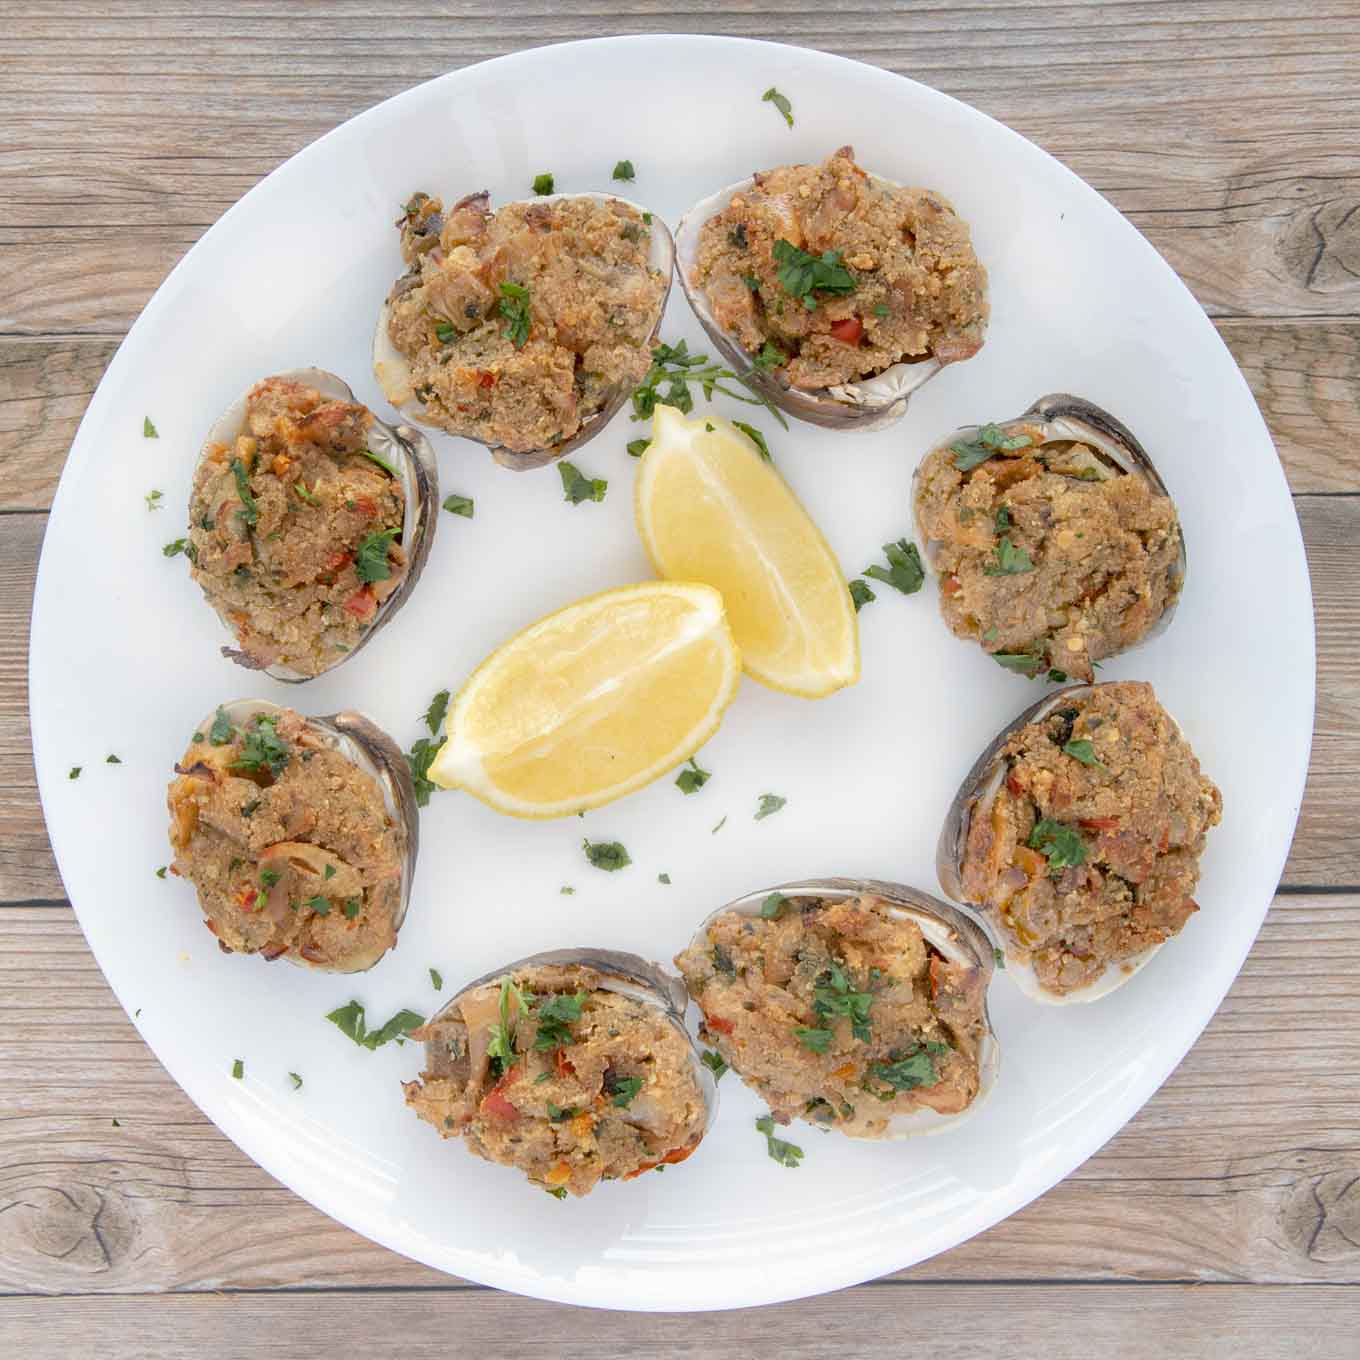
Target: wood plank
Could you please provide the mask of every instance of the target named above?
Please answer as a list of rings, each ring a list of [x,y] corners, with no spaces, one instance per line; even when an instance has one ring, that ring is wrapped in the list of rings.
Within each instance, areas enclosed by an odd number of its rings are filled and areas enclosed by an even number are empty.
[[[872,1285],[779,1307],[723,1313],[629,1315],[543,1304],[486,1291],[382,1295],[358,1293],[169,1296],[156,1299],[105,1298],[0,1300],[0,1325],[15,1354],[31,1357],[67,1356],[87,1350],[95,1337],[100,1360],[196,1360],[203,1356],[332,1360],[336,1353],[390,1355],[397,1337],[402,1360],[469,1360],[485,1356],[545,1354],[565,1360],[628,1360],[637,1357],[761,1360],[819,1360],[836,1351],[871,1360],[898,1360],[916,1335],[924,1334],[935,1360],[975,1360],[1000,1355],[1012,1360],[1160,1360],[1193,1354],[1203,1360],[1353,1360],[1360,1305],[1358,1291],[1336,1287],[1154,1286],[1144,1288],[976,1285]]]
[[[1273,435],[1293,492],[1360,492],[1360,324],[1224,320],[1217,326],[1248,380]],[[116,339],[99,337],[0,337],[0,463],[7,472],[0,490],[0,511],[49,508],[71,442],[98,381],[117,348]]]
[[[1212,313],[1353,316],[1360,313],[1360,172],[1353,150],[1360,96],[1349,75],[1360,56],[1360,16],[1351,0],[1293,8],[1268,0],[1042,3],[1032,0],[960,8],[945,0],[896,7],[844,0],[810,5],[707,3],[682,16],[665,0],[635,0],[610,24],[595,7],[522,0],[467,1],[439,14],[426,5],[380,6],[355,0],[313,11],[255,3],[208,15],[195,5],[159,5],[154,14],[101,3],[64,6],[59,17],[7,4],[6,79],[0,90],[0,238],[9,268],[0,331],[122,333],[182,252],[251,184],[335,124],[422,79],[525,46],[597,35],[604,29],[709,31],[820,47],[907,74],[973,103],[1046,147],[1107,195],[1157,245]]]
[[[1357,1282],[1360,1273],[1360,1033],[1319,1020],[1320,1001],[1332,1017],[1353,1014],[1360,1003],[1360,894],[1280,897],[1225,1004],[1178,1071],[1129,1126],[1069,1179],[996,1229],[898,1278],[950,1281],[1012,1279]],[[10,907],[0,914],[0,1292],[107,1292],[249,1288],[447,1285],[446,1278],[366,1242],[297,1199],[253,1164],[197,1112],[138,1037],[108,989],[68,909]]]
[[[1360,600],[1354,591],[1354,547],[1360,540],[1360,497],[1304,497],[1296,502],[1309,557],[1318,629],[1318,705],[1308,787],[1283,883],[1333,887],[1360,884],[1360,840],[1355,836],[1354,793],[1360,785]],[[0,903],[62,897],[64,893],[46,837],[36,791],[27,718],[27,640],[32,591],[45,514],[0,516],[0,577],[11,585],[0,597]]]

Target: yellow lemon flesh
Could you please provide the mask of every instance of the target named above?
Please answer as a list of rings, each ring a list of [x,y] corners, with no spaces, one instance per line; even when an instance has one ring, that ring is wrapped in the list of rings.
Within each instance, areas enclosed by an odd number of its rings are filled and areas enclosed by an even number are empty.
[[[555,817],[599,807],[649,783],[692,755],[715,732],[740,680],[741,662],[719,593],[705,584],[659,581],[614,589],[583,599],[532,624],[493,652],[475,671],[454,700],[445,723],[447,739],[429,769],[429,779],[444,788],[462,788],[501,812],[520,817]]]
[[[690,420],[671,406],[656,406],[651,443],[642,456],[636,483],[636,513],[640,536],[658,574],[670,580],[702,581],[721,591],[747,674],[764,684],[800,697],[820,698],[858,680],[860,668],[857,622],[844,574],[822,534],[774,467],[762,457],[753,442],[728,421],[712,416]]]

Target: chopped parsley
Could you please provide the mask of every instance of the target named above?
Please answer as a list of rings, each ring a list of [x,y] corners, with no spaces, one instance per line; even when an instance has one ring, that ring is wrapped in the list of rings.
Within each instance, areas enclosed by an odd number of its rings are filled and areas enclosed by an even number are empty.
[[[783,349],[772,341],[766,340],[762,345],[760,349],[753,357],[753,363],[756,368],[767,372],[784,365],[788,362],[789,357]]]
[[[635,179],[635,169],[631,160],[624,159],[617,162],[612,173],[612,178],[617,181],[630,182]]]
[[[949,447],[955,456],[953,461],[956,469],[963,472],[970,471],[1000,452],[1011,452],[1030,447],[1033,443],[1033,438],[1026,434],[1009,437],[994,423],[988,423],[979,428],[977,436],[973,440],[962,439],[954,441]]]
[[[356,898],[346,899],[342,909],[346,919],[353,920],[359,915],[361,908],[361,904],[360,899]]]
[[[519,1017],[527,1012],[528,1004],[525,994],[509,974],[501,979],[498,1023],[493,1029],[488,1044],[488,1056],[499,1063],[499,1072],[504,1073],[513,1063],[515,1054],[514,1041]],[[514,1024],[511,1020],[511,999],[515,1002]]]
[[[575,887],[571,885],[563,885],[559,890],[560,895],[574,895],[576,891]]]
[[[392,573],[388,557],[389,548],[400,532],[396,527],[383,530],[376,530],[366,535],[360,542],[356,551],[354,566],[357,577],[362,583],[373,583],[389,579]]]
[[[220,705],[216,710],[215,716],[209,732],[210,743],[216,747],[230,743],[235,735],[235,729],[224,708]]]
[[[769,87],[761,97],[762,102],[770,102],[784,119],[788,127],[792,129],[794,125],[794,118],[790,101],[774,87]]]
[[[683,794],[689,795],[701,789],[711,777],[711,772],[705,770],[698,766],[695,760],[692,756],[688,762],[689,768],[683,768],[674,783],[680,789]]]
[[[766,1136],[768,1156],[782,1166],[792,1168],[799,1166],[804,1155],[803,1149],[793,1143],[774,1137],[774,1120],[770,1114],[756,1119],[755,1128]]]
[[[771,920],[780,919],[788,901],[787,897],[781,893],[777,891],[770,893],[763,901],[759,910],[759,914],[762,919]]]
[[[852,990],[850,980],[839,963],[833,960],[825,976],[827,981],[814,986],[814,1011],[821,1017],[843,1016],[850,1019],[853,1036],[865,1043],[870,1040],[869,1016],[874,997],[871,993]]]
[[[366,448],[358,451],[362,456],[368,459],[394,479],[398,478],[397,470],[390,464],[369,449]],[[353,501],[346,501],[346,508],[353,508]]]
[[[574,505],[587,501],[602,502],[606,494],[608,483],[607,479],[592,479],[587,477],[571,462],[563,460],[557,464],[564,492],[564,500]]]
[[[793,1032],[802,1045],[810,1051],[819,1054],[826,1053],[834,1036],[832,1029],[820,1028],[795,1027]]]
[[[424,722],[432,735],[437,735],[439,729],[445,718],[450,698],[450,690],[444,688],[433,697],[423,717]]]
[[[671,879],[669,873],[663,872],[658,874],[658,883],[664,885],[671,885]]]
[[[453,514],[470,519],[474,517],[474,502],[473,498],[451,493],[442,503],[442,508]]]
[[[576,1107],[560,1107],[550,1101],[545,1102],[549,1121],[555,1123],[563,1122],[576,1116],[581,1111]]]
[[[730,977],[735,977],[736,973],[735,964],[727,950],[720,945],[715,945],[711,952],[711,958],[716,971]]]
[[[699,385],[706,399],[711,400],[715,390],[747,404],[766,406],[784,429],[789,428],[783,414],[767,400],[757,394],[746,395],[723,384],[733,380],[749,388],[749,384],[731,369],[708,361],[708,354],[690,354],[686,340],[681,340],[674,345],[658,344],[652,351],[652,365],[643,381],[632,393],[633,420],[650,419],[657,405],[669,405],[687,414],[693,409],[694,398],[688,387],[693,382]]]
[[[143,429],[143,438],[154,439],[159,437],[157,429],[151,420],[149,416],[144,416]]]
[[[567,1190],[563,1186],[549,1187],[545,1186],[544,1189],[547,1194],[559,1200],[566,1200],[568,1196]]]
[[[701,1062],[713,1073],[715,1081],[720,1080],[725,1073],[729,1070],[729,1066],[723,1057],[718,1052],[711,1050],[705,1050],[701,1055]]]
[[[531,324],[529,301],[530,295],[528,287],[504,280],[499,285],[499,313],[508,323],[503,335],[510,340],[516,349],[522,349],[527,341]]]
[[[640,457],[650,445],[650,439],[640,438],[628,442],[626,448],[629,455],[635,458]]]
[[[819,257],[807,252],[780,237],[772,247],[772,256],[778,266],[777,273],[780,284],[789,295],[801,301],[807,310],[814,310],[818,302],[813,295],[816,291],[841,296],[852,292],[856,285],[854,277],[841,263],[842,256],[840,251],[826,251]]]
[[[1050,870],[1068,867],[1078,867],[1086,862],[1087,852],[1085,843],[1079,832],[1074,828],[1049,818],[1044,818],[1036,823],[1027,841],[1029,848],[1042,852],[1048,859]]]
[[[246,731],[238,758],[229,767],[234,770],[258,771],[265,766],[276,779],[290,760],[290,747],[277,735],[276,726],[277,719],[269,715],[261,714],[254,717],[252,727]]]
[[[352,1000],[346,1005],[328,1013],[325,1018],[336,1026],[357,1045],[372,1051],[395,1039],[400,1039],[423,1024],[425,1018],[410,1009],[401,1009],[380,1028],[371,1031],[366,1028],[364,1006],[356,1000]]]
[[[764,461],[772,462],[772,457],[764,436],[757,428],[745,422],[733,420],[732,424],[749,438],[755,445]]]
[[[117,765],[122,763],[120,758],[115,754],[111,754],[106,757],[105,763]]]
[[[541,1051],[563,1047],[573,1042],[570,1025],[580,1019],[587,993],[581,991],[573,994],[559,993],[543,999],[537,1004],[537,1032],[534,1043],[534,1049]]]
[[[303,1085],[303,1080],[301,1076],[295,1072],[289,1071],[288,1076],[293,1089],[296,1090],[301,1089]]]
[[[554,176],[549,171],[536,175],[532,182],[533,193],[540,196],[551,195],[554,191]]]
[[[292,483],[295,494],[306,503],[315,506],[320,506],[321,502],[314,494],[305,487],[301,481]]]
[[[72,766],[68,774],[68,780],[75,780],[79,778],[82,770],[82,766]]]
[[[994,947],[993,951],[995,966],[1000,969],[1004,970],[1006,966],[1005,961],[1005,956],[1003,952],[1000,948]]]
[[[754,815],[754,820],[761,820],[776,813],[786,805],[787,799],[779,795],[766,793],[759,796],[759,804],[758,809]]]
[[[889,307],[884,303],[878,303],[872,308],[873,313],[876,317],[883,318],[887,317],[890,313]]]
[[[334,864],[328,863],[324,866],[323,875],[323,880],[328,880],[334,877],[336,872]]]
[[[163,498],[163,493],[157,489],[153,489],[144,496],[148,511],[155,511],[163,508],[159,503]]]
[[[282,876],[281,871],[266,868],[261,870],[259,877],[260,886],[267,889],[272,887],[278,883]]]
[[[935,1059],[949,1052],[949,1045],[931,1041],[910,1050],[895,1049],[890,1052],[888,1061],[871,1063],[866,1074],[866,1087],[871,1090],[870,1082],[879,1082],[890,1088],[887,1092],[875,1092],[882,1100],[890,1100],[894,1094],[937,1084],[940,1076]]]
[[[1023,574],[1034,570],[1033,561],[1025,550],[1014,546],[1008,534],[1003,534],[997,542],[995,561],[984,565],[984,574],[990,576]]]
[[[889,564],[887,568],[874,564],[865,569],[864,575],[891,586],[905,595],[913,594],[920,590],[924,581],[924,572],[919,552],[915,544],[905,538],[897,542],[884,545],[883,550]]]
[[[165,545],[162,550],[164,557],[173,557],[182,553],[189,557],[191,561],[196,560],[196,550],[190,541],[186,538],[180,538]]]
[[[435,757],[447,738],[441,738],[437,743],[423,737],[415,741],[411,749],[407,754],[407,761],[411,774],[415,791],[417,806],[422,808],[427,806],[431,794],[439,790],[439,786],[429,779],[428,772]]]
[[[317,895],[302,902],[302,907],[311,910],[317,915],[324,917],[329,915],[331,908],[331,903],[325,896]]]
[[[592,866],[610,872],[618,871],[632,863],[631,858],[623,845],[618,842],[604,842],[594,843],[587,839],[583,839],[583,845],[587,859]]]
[[[238,1058],[233,1061],[231,1071],[231,1076],[235,1079],[239,1080],[243,1078],[244,1074],[244,1061]]]
[[[626,1108],[642,1089],[645,1080],[641,1077],[613,1077],[606,1078],[604,1085],[605,1092],[612,1096],[612,1105],[618,1108]]]
[[[157,878],[164,880],[166,877],[168,866],[162,865],[154,872]]]
[[[436,325],[436,337],[441,344],[450,344],[455,338],[457,333],[455,328],[451,323],[443,322]]]
[[[1042,653],[998,653],[991,654],[993,660],[1007,669],[1030,678],[1037,676],[1044,667],[1044,658]]]
[[[877,595],[862,579],[854,579],[849,582],[848,588],[856,613],[860,612],[864,605],[875,600]]]
[[[1077,739],[1066,742],[1062,748],[1063,752],[1086,766],[1100,768],[1105,768],[1096,755],[1093,744],[1089,739]]]
[[[716,825],[711,830],[711,834],[717,834],[724,826],[727,820],[727,816],[725,814]]]
[[[259,515],[258,506],[249,483],[249,475],[245,466],[240,458],[233,458],[229,466],[234,476],[238,496],[242,503],[242,508],[236,512],[238,517],[245,528],[250,531],[256,527]]]

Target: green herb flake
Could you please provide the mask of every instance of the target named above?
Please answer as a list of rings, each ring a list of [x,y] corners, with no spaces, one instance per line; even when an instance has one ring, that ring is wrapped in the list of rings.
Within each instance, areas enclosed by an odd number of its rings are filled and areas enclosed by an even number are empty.
[[[688,762],[688,768],[683,768],[674,783],[686,795],[694,793],[701,789],[711,777],[711,772],[705,770],[698,766],[695,760],[692,756]]]
[[[328,863],[324,866],[323,875],[323,880],[328,880],[334,877],[336,872],[334,864]]]
[[[993,660],[1006,669],[1033,679],[1044,667],[1044,659],[1042,654],[1030,653],[998,653],[991,654]]]
[[[875,600],[877,595],[862,579],[854,579],[849,582],[848,588],[856,613],[860,612],[864,605]]]
[[[435,326],[436,339],[442,344],[446,345],[452,343],[457,334],[456,328],[451,323],[441,322]]]
[[[364,583],[373,583],[389,579],[392,573],[389,558],[389,548],[400,532],[396,527],[383,530],[375,530],[364,536],[357,547],[354,565],[357,578]]]
[[[428,771],[438,752],[444,744],[447,737],[435,742],[423,737],[416,740],[407,755],[407,762],[411,773],[416,796],[417,806],[423,808],[428,805],[430,795],[441,787],[428,778]]]
[[[240,458],[233,458],[229,466],[234,476],[238,497],[242,503],[242,508],[235,512],[248,532],[257,526],[259,516],[258,505],[250,487],[248,471]]]
[[[111,754],[106,757],[105,763],[107,764],[118,765],[122,763],[121,759],[115,754]]]
[[[781,347],[773,342],[766,340],[762,345],[760,349],[753,357],[753,362],[756,368],[766,372],[771,371],[788,363],[789,357]]]
[[[1042,852],[1048,858],[1050,871],[1067,867],[1078,867],[1086,862],[1087,852],[1085,842],[1076,828],[1045,817],[1036,823],[1027,841],[1029,848]]]
[[[995,966],[1000,969],[1005,970],[1006,965],[1004,952],[999,948],[994,947],[993,951]]]
[[[707,354],[690,354],[686,340],[681,340],[673,346],[662,343],[652,349],[652,365],[643,381],[632,393],[632,420],[651,419],[657,405],[669,405],[687,414],[693,409],[694,401],[689,384],[697,382],[706,399],[711,401],[715,391],[747,404],[764,406],[785,430],[788,422],[778,409],[732,369],[709,363]],[[747,388],[746,394],[723,384],[734,381]]]
[[[532,182],[532,190],[535,195],[542,196],[551,195],[554,191],[554,176],[549,171],[536,175]]]
[[[259,878],[259,885],[267,889],[272,887],[278,883],[282,876],[281,871],[266,868],[260,871]]]
[[[535,1050],[544,1051],[567,1046],[573,1042],[570,1025],[580,1019],[587,994],[583,990],[574,994],[560,993],[540,1000],[537,1007],[537,1032],[534,1043]]]
[[[641,457],[651,443],[650,439],[640,438],[628,442],[626,448],[629,455],[635,458]]]
[[[631,160],[624,159],[617,162],[612,173],[612,179],[623,182],[632,182],[635,178],[635,169]]]
[[[795,1027],[793,1032],[803,1046],[813,1053],[822,1054],[826,1053],[834,1036],[832,1029],[820,1028]]]
[[[111,1123],[112,1127],[119,1128],[122,1126],[117,1118],[112,1118]]]
[[[424,1023],[424,1017],[408,1009],[400,1010],[380,1028],[371,1031],[366,1028],[364,1006],[355,999],[345,1005],[327,1014],[325,1018],[336,1026],[356,1044],[371,1051],[383,1046],[394,1039],[401,1038],[418,1028]]]
[[[725,814],[716,825],[711,830],[711,834],[716,834],[726,825],[727,817]]]
[[[325,897],[318,894],[302,902],[303,907],[312,911],[318,916],[325,917],[329,915],[331,908],[331,902]]]
[[[240,810],[243,817],[248,819],[256,812],[261,805],[261,800],[253,799],[242,805]]]
[[[301,481],[292,483],[295,494],[306,503],[315,506],[320,506],[321,502],[314,494],[305,487]]]
[[[289,1071],[288,1075],[292,1088],[295,1090],[301,1089],[303,1085],[303,1080],[301,1076],[295,1072]]]
[[[441,972],[437,968],[430,967],[428,971],[432,987],[437,991],[442,991],[442,984],[443,980]]]
[[[1013,452],[1032,446],[1033,438],[1026,434],[1009,437],[993,422],[980,427],[975,439],[954,441],[950,446],[955,455],[954,465],[958,471],[969,472],[998,453]]]
[[[842,295],[852,292],[857,284],[854,277],[841,263],[842,256],[840,251],[828,251],[819,256],[814,256],[781,237],[772,246],[772,256],[778,267],[777,274],[780,284],[791,297],[801,300],[807,310],[816,308],[817,302],[813,294],[817,292]]]
[[[884,545],[883,551],[890,565],[886,568],[876,564],[865,569],[864,575],[890,586],[907,596],[919,592],[924,581],[924,572],[919,552],[915,544],[904,538],[897,542]]]
[[[164,880],[167,874],[168,866],[162,865],[156,869],[155,876],[159,879]]]
[[[886,303],[877,303],[872,309],[874,315],[880,318],[885,318],[890,314],[890,310]]]
[[[608,484],[607,479],[593,479],[585,477],[573,463],[564,460],[557,464],[564,492],[564,500],[571,504],[576,505],[586,501],[602,502],[605,496]]]
[[[143,429],[143,437],[149,439],[154,439],[159,438],[158,431],[149,416],[144,416]]]
[[[617,1108],[626,1108],[641,1090],[644,1084],[643,1077],[629,1077],[623,1078],[615,1077],[606,1081],[604,1087],[605,1091],[612,1096],[612,1105]]]
[[[981,636],[983,642],[993,642],[997,640],[999,636],[999,629],[995,626],[991,626]]]
[[[503,335],[510,340],[516,349],[522,349],[527,342],[531,325],[530,296],[528,287],[504,280],[499,285],[500,298],[498,303],[500,315],[508,323]]]
[[[1015,547],[1012,543],[1009,535],[1002,535],[997,544],[995,561],[984,564],[984,574],[990,576],[1013,575],[1022,574],[1034,570],[1033,562],[1026,550]]]
[[[853,991],[848,977],[839,963],[834,960],[824,975],[828,981],[814,985],[814,1011],[821,1017],[843,1016],[850,1019],[853,1036],[863,1042],[870,1042],[869,1017],[874,998],[872,993]]]
[[[188,538],[180,538],[165,545],[162,550],[163,555],[168,558],[176,556],[182,553],[189,556],[192,561],[196,555],[196,551],[192,550],[192,546]]]
[[[1069,740],[1062,748],[1063,752],[1087,766],[1104,769],[1105,767],[1096,755],[1093,743],[1088,739]]]
[[[355,919],[359,915],[361,908],[361,901],[357,898],[346,899],[342,909],[345,918],[351,920]]]
[[[473,498],[451,493],[442,503],[442,508],[452,514],[471,519],[474,515],[475,506]]]
[[[711,1050],[705,1050],[701,1055],[701,1062],[713,1073],[715,1082],[721,1080],[722,1076],[729,1070],[729,1066],[723,1057],[718,1052]]]
[[[776,1161],[779,1165],[790,1168],[795,1168],[799,1166],[804,1155],[803,1149],[792,1143],[774,1136],[774,1120],[770,1114],[755,1120],[755,1128],[766,1136],[767,1144],[767,1152],[770,1158]]]
[[[669,873],[658,873],[658,883],[664,885],[671,885],[671,879]]]
[[[745,422],[733,420],[732,424],[749,438],[755,445],[762,459],[767,462],[772,462],[772,457],[766,440],[762,433],[755,427]]]
[[[214,720],[210,728],[209,737],[210,743],[214,746],[221,746],[229,743],[234,739],[235,729],[224,708],[220,705],[216,710]]]
[[[770,102],[784,119],[788,127],[792,129],[794,125],[794,118],[790,101],[774,87],[769,87],[761,97],[762,102]]]
[[[776,891],[769,894],[763,901],[759,910],[760,918],[768,920],[776,920],[781,918],[788,901],[787,897],[781,893]]]
[[[783,796],[767,793],[759,796],[759,804],[758,809],[754,815],[754,820],[761,820],[772,815],[780,810],[786,805],[787,799]]]
[[[450,696],[450,689],[443,689],[434,695],[423,717],[425,723],[432,736],[437,734],[446,717]]]
[[[879,1081],[891,1089],[886,1093],[878,1092],[881,1099],[891,1099],[893,1094],[936,1085],[939,1080],[939,1072],[935,1059],[949,1051],[948,1044],[929,1042],[912,1050],[891,1050],[888,1061],[871,1063],[866,1074],[866,1084]]]
[[[163,493],[157,489],[153,489],[146,494],[144,498],[148,511],[155,511],[164,508],[160,503],[163,498]]]
[[[228,768],[256,772],[265,767],[276,779],[289,762],[291,750],[287,743],[277,735],[276,727],[277,719],[271,715],[259,714],[253,718],[251,727],[246,731],[238,757]]]
[[[756,293],[760,291],[761,282],[759,278],[750,274],[744,274],[741,276],[744,284],[752,293]]]
[[[398,472],[394,467],[369,449],[366,448],[358,451],[361,455],[376,465],[394,479],[398,479]],[[354,502],[348,499],[345,503],[347,509],[354,509]]]
[[[610,872],[616,872],[631,864],[631,859],[623,845],[618,842],[592,842],[588,839],[583,839],[583,846],[587,860],[593,867]]]
[[[559,890],[560,895],[574,895],[576,891],[575,887],[571,885],[563,885]]]
[[[243,1078],[244,1074],[244,1061],[238,1058],[232,1062],[231,1074],[232,1078],[239,1080]]]
[[[70,768],[68,775],[68,780],[75,780],[79,778],[83,767],[79,766],[74,766]]]

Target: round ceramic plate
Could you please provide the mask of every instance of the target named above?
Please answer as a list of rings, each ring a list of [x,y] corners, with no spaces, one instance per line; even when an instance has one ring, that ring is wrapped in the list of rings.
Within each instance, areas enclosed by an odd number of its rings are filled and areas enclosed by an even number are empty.
[[[67,888],[102,970],[156,1055],[203,1110],[260,1165],[329,1214],[385,1245],[454,1274],[543,1298],[628,1309],[695,1309],[757,1304],[832,1289],[915,1263],[999,1221],[1072,1171],[1136,1111],[1186,1052],[1228,989],[1262,921],[1290,843],[1306,768],[1314,681],[1310,593],[1298,527],[1274,449],[1244,381],[1198,305],[1142,237],[1087,185],[1016,134],[950,98],[882,71],[806,50],[731,40],[655,36],[538,49],[435,79],[353,119],[281,167],[228,212],[175,269],[131,331],[91,402],[60,484],[42,558],[32,635],[32,722],[45,813]],[[303,687],[284,687],[221,658],[222,630],[166,542],[179,536],[196,452],[213,417],[259,376],[312,363],[340,373],[379,414],[389,414],[370,373],[369,342],[378,306],[400,269],[394,218],[412,190],[525,198],[536,173],[553,171],[559,191],[609,190],[616,160],[637,166],[626,194],[675,223],[690,203],[759,167],[818,160],[847,142],[871,170],[945,193],[967,219],[991,278],[992,320],[985,350],[926,386],[900,424],[872,436],[777,426],[767,413],[717,398],[713,409],[753,421],[851,575],[910,532],[910,476],[931,441],[965,423],[1007,417],[1054,389],[1090,397],[1133,425],[1165,476],[1182,512],[1191,565],[1180,614],[1163,638],[1104,667],[1101,677],[1151,680],[1224,793],[1225,815],[1204,856],[1199,915],[1132,983],[1094,1007],[1036,1008],[999,973],[991,1005],[1004,1056],[998,1089],[967,1125],[949,1136],[875,1146],[794,1125],[804,1164],[788,1170],[767,1157],[756,1098],[728,1075],[717,1128],[685,1165],[562,1203],[437,1136],[404,1107],[399,1083],[420,1069],[417,1045],[360,1050],[323,1016],[354,997],[376,1024],[402,1006],[429,1014],[464,980],[540,948],[604,944],[667,961],[714,906],[768,883],[829,875],[876,876],[934,889],[935,837],[957,783],[985,741],[1040,692],[945,631],[931,585],[911,599],[884,587],[862,614],[863,680],[812,704],[746,682],[702,759],[713,779],[687,797],[669,779],[581,821],[516,822],[456,793],[438,793],[424,813],[416,890],[398,948],[371,973],[347,979],[220,953],[185,882],[154,877],[168,857],[164,787],[195,723],[221,699],[259,695],[321,714],[354,705],[409,746],[433,692],[459,683],[487,651],[535,618],[589,592],[651,576],[633,525],[630,440],[645,432],[624,411],[575,461],[610,484],[604,503],[565,504],[556,469],[520,474],[497,468],[482,447],[436,435],[443,490],[475,497],[474,520],[443,515],[428,568],[405,610],[354,663]],[[586,863],[581,837],[623,841],[634,863],[612,875]],[[662,337],[706,346],[676,287]],[[793,101],[793,130],[760,94],[774,84]],[[788,799],[777,815],[754,820],[762,793]]]

